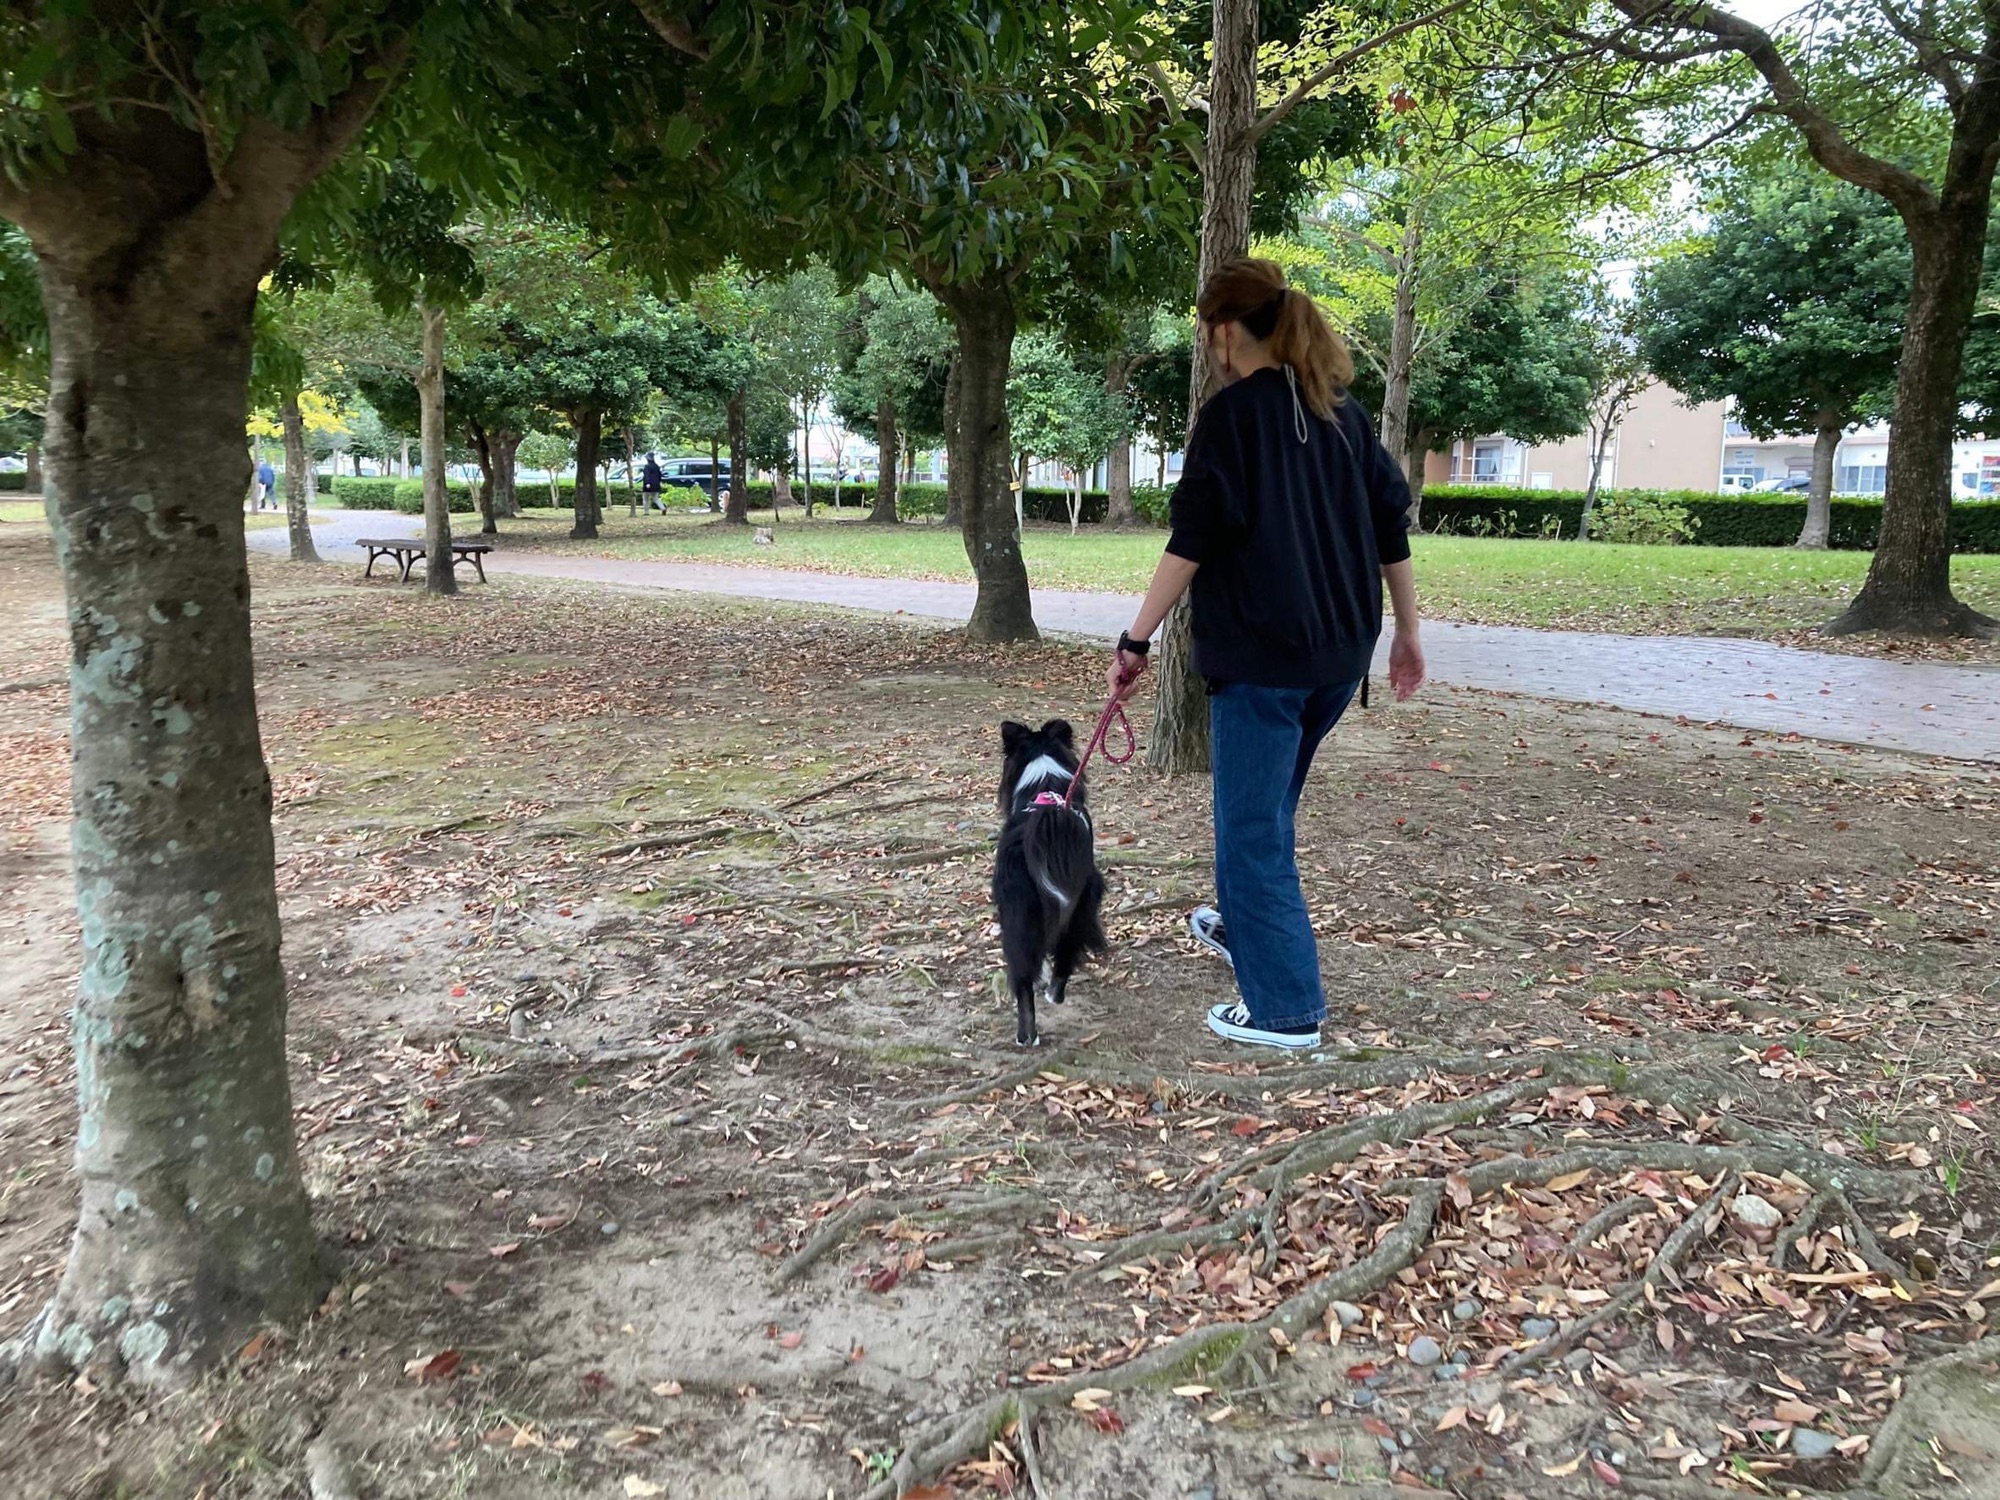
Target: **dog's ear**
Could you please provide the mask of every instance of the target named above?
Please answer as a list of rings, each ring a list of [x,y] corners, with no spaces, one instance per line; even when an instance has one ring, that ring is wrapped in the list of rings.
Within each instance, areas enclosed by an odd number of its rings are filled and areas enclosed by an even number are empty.
[[[1025,724],[1013,721],[1004,721],[1000,727],[1001,738],[1004,752],[1011,755],[1032,733],[1031,729]]]
[[[1073,731],[1069,721],[1058,718],[1046,722],[1042,727],[1041,733],[1067,747],[1073,748]]]

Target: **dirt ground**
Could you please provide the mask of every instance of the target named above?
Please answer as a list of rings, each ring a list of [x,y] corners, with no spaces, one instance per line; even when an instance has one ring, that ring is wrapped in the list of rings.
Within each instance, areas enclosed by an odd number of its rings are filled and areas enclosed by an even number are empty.
[[[1092,714],[1099,655],[1061,644],[998,651],[903,623],[505,580],[444,602],[381,580],[254,559],[259,671],[277,814],[302,1150],[335,1279],[318,1318],[256,1339],[235,1367],[178,1396],[145,1398],[91,1381],[0,1390],[0,1494],[15,1496],[695,1497],[814,1500],[829,1496],[1298,1497],[1420,1489],[1471,1497],[1845,1490],[1904,1496],[1995,1492],[2000,1404],[1979,1337],[2000,1294],[2000,1195],[1993,1172],[2000,1001],[2000,778],[1991,770],[1453,690],[1353,714],[1326,749],[1301,813],[1300,841],[1333,1004],[1324,1053],[1277,1061],[1217,1042],[1199,1026],[1228,973],[1182,938],[1184,911],[1207,894],[1206,787],[1108,766],[1091,774],[1114,951],[1043,1018],[1046,1048],[1016,1052],[986,896],[1001,719]],[[0,1340],[20,1330],[57,1279],[73,1209],[67,1006],[78,955],[67,880],[62,606],[45,535],[0,536]]]

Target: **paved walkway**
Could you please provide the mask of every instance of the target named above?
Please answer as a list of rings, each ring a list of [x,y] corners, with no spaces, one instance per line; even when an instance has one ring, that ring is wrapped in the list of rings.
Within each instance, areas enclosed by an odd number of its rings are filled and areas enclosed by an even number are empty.
[[[1732,638],[1637,636],[1439,623],[1427,626],[1425,641],[1431,676],[1442,683],[1587,703],[1835,741],[2000,763],[2000,668],[1900,662],[1811,652]],[[976,592],[971,584],[838,576],[788,570],[620,560],[528,551],[489,557],[488,572],[583,579],[619,586],[791,601],[960,621],[968,619]],[[1045,629],[1110,641],[1130,622],[1137,599],[1127,595],[1040,590],[1034,593],[1035,619]],[[356,536],[415,534],[416,517],[346,511],[313,528],[323,556],[344,561]],[[253,547],[283,553],[286,534],[277,530],[248,533]]]

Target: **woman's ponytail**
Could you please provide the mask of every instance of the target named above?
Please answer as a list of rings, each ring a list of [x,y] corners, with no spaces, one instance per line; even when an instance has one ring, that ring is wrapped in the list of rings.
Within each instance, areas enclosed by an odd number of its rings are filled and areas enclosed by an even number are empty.
[[[1329,325],[1308,293],[1287,287],[1281,267],[1267,259],[1241,258],[1223,265],[1202,289],[1197,306],[1198,315],[1207,323],[1237,322],[1254,338],[1267,342],[1273,358],[1290,368],[1305,404],[1320,418],[1330,418],[1353,380],[1354,366],[1346,343]]]

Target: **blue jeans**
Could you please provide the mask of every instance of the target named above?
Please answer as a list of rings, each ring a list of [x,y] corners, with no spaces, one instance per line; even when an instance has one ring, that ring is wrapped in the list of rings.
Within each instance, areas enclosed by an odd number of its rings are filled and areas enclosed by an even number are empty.
[[[1296,860],[1295,815],[1314,754],[1358,690],[1359,681],[1311,689],[1270,688],[1241,683],[1217,684],[1210,699],[1217,895],[1238,985],[1254,1026],[1264,1029],[1297,1029],[1318,1025],[1326,1015],[1317,946],[1300,884]]]

